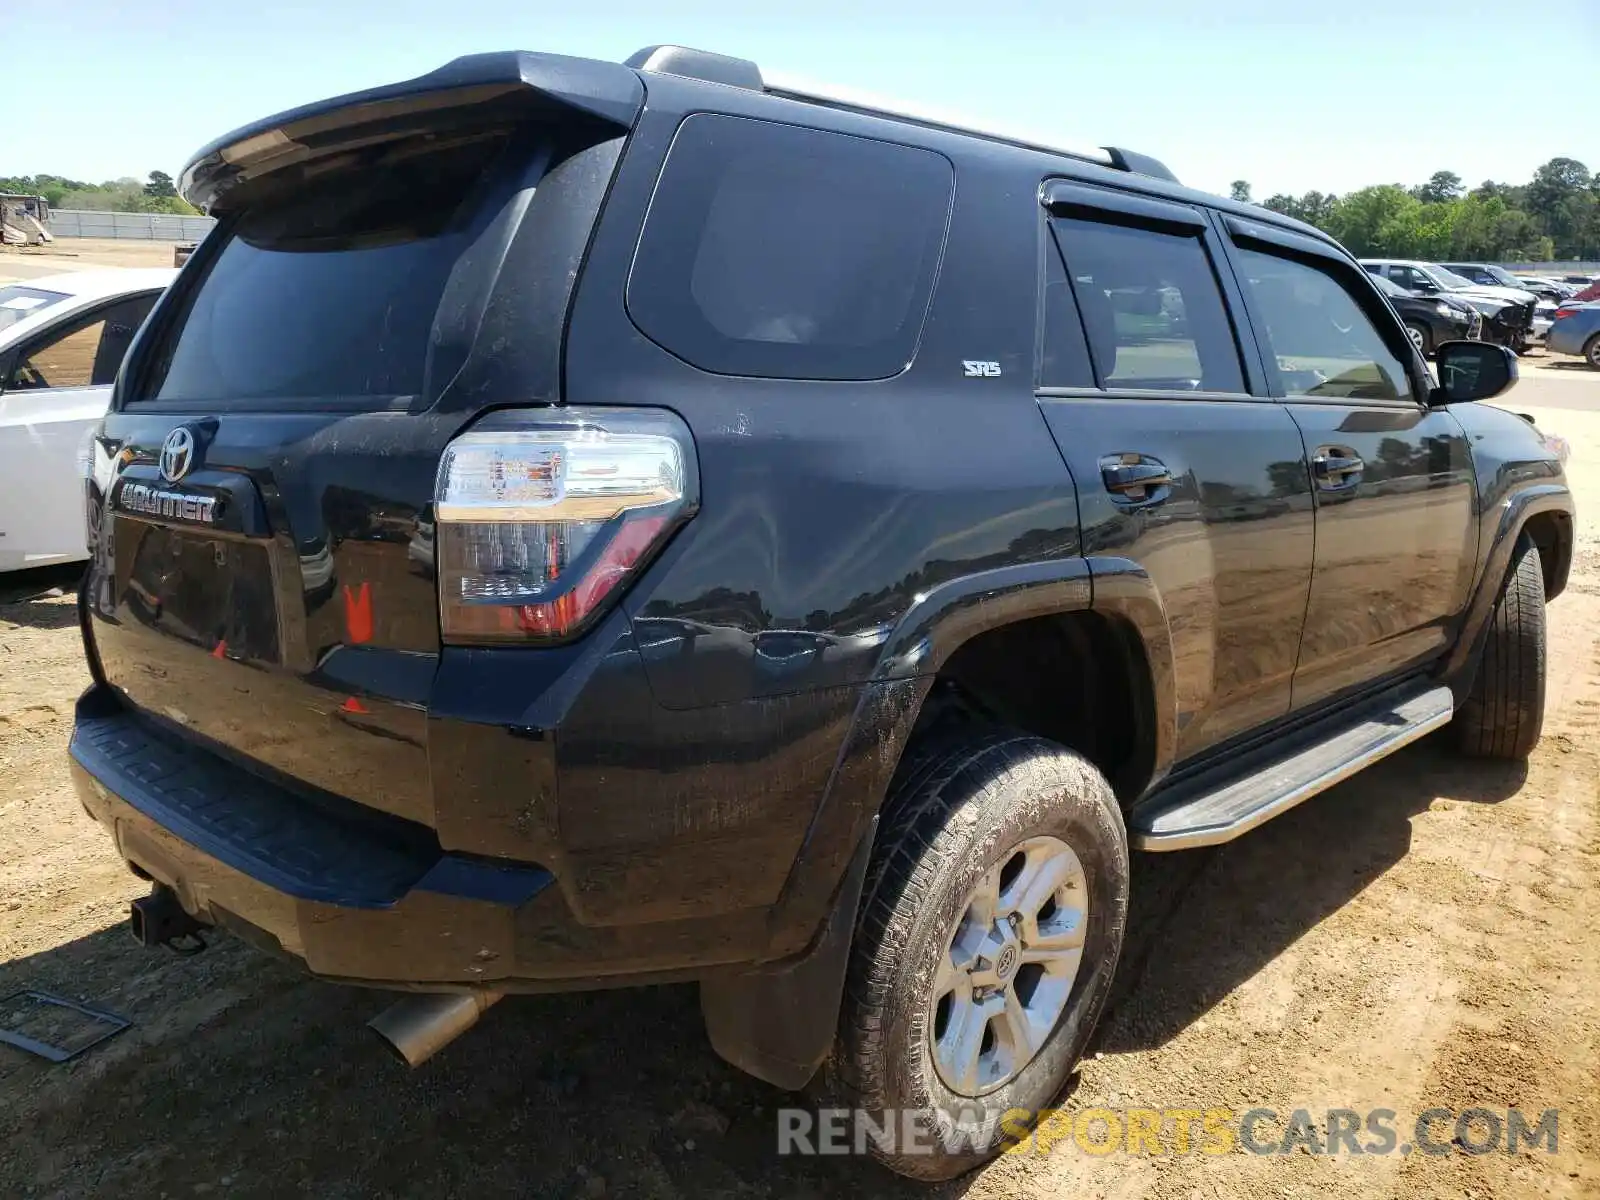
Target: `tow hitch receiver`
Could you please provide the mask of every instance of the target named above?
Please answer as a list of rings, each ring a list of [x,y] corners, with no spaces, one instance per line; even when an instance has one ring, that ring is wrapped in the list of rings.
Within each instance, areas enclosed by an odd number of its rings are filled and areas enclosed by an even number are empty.
[[[204,949],[206,945],[200,935],[204,926],[184,910],[177,896],[170,888],[157,884],[149,896],[134,900],[131,905],[130,930],[136,940],[146,947],[164,946],[179,953],[192,954]]]

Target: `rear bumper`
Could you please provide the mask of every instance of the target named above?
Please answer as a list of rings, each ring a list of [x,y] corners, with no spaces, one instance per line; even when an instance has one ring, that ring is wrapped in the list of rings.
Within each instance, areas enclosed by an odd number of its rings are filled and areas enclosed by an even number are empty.
[[[538,991],[699,978],[721,966],[739,966],[759,957],[770,933],[761,913],[730,921],[670,921],[620,927],[593,927],[576,920],[551,872],[536,864],[510,863],[442,851],[433,830],[323,794],[314,794],[272,782],[123,707],[111,690],[95,686],[80,699],[70,750],[72,779],[86,812],[111,832],[119,852],[135,873],[172,888],[189,914],[262,947],[291,955],[317,976],[353,983],[430,990],[487,987],[508,991]]]
[[[380,814],[361,814],[331,798],[294,795],[120,709],[110,694],[93,688],[81,700],[70,747],[72,778],[86,812],[112,832],[119,852],[137,873],[173,888],[191,916],[304,960],[316,974],[394,984],[471,983],[494,981],[514,962],[516,913],[549,889],[554,878],[540,867],[496,864],[441,852],[426,830]]]
[[[1555,323],[1547,339],[1547,348],[1552,352],[1573,355],[1581,355],[1588,336],[1592,336],[1592,330],[1580,333],[1575,327],[1577,322],[1570,320]]]

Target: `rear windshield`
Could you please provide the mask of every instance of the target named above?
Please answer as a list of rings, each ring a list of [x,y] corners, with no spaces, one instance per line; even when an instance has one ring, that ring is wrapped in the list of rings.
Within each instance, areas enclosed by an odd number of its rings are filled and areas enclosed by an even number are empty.
[[[68,299],[66,294],[22,286],[0,286],[0,332]]]
[[[141,397],[155,401],[398,400],[422,393],[432,326],[447,280],[471,236],[468,223],[477,184],[504,148],[504,138],[488,138],[337,175],[245,211],[230,223],[214,259],[158,351]]]

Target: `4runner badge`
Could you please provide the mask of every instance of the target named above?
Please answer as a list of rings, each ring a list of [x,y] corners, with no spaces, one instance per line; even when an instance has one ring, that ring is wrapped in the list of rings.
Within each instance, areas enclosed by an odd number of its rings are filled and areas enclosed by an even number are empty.
[[[999,377],[1002,373],[1000,364],[995,361],[963,360],[963,365],[965,377],[972,378]]]

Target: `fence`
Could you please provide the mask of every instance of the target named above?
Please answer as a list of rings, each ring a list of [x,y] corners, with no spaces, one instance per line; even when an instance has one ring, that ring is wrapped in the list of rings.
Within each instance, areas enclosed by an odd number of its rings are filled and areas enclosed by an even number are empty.
[[[211,217],[145,213],[135,213],[56,209],[51,212],[48,227],[51,233],[58,238],[105,238],[186,242],[200,241],[216,223]]]
[[[1593,274],[1600,273],[1600,262],[1590,261],[1567,261],[1567,262],[1515,264],[1504,264],[1508,270],[1536,275],[1542,274],[1559,276],[1570,273],[1578,273]]]

